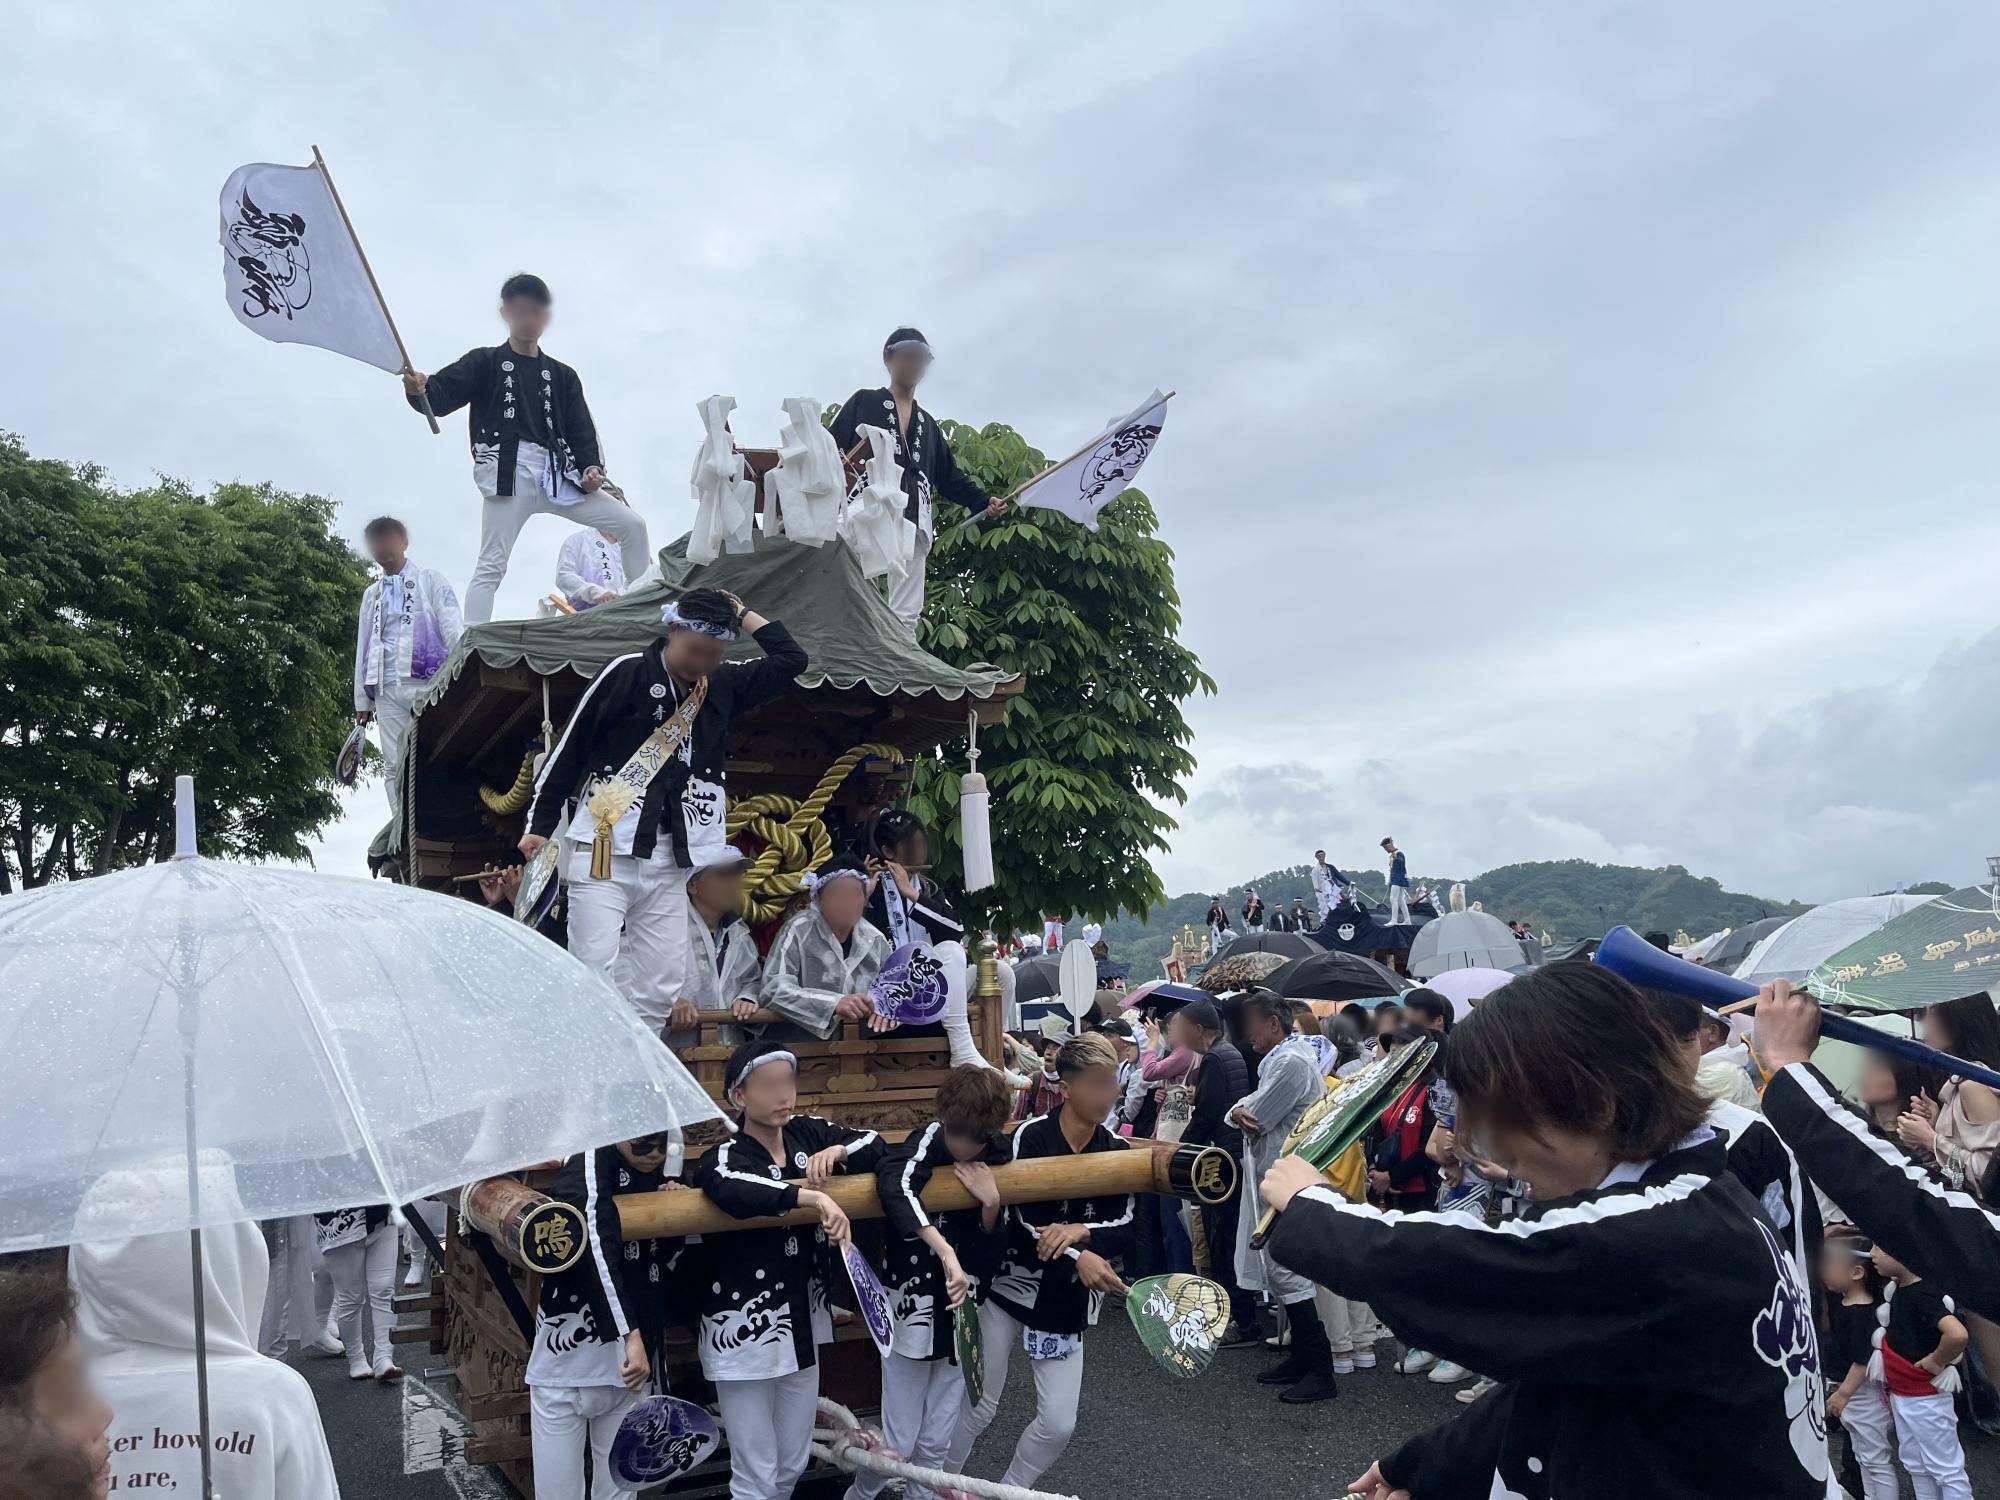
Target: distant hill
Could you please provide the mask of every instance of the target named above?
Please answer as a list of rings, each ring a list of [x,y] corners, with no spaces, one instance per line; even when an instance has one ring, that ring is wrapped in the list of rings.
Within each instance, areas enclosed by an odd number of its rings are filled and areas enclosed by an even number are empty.
[[[1685,931],[1695,937],[1765,917],[1797,915],[1811,905],[1727,891],[1713,878],[1697,877],[1679,865],[1652,869],[1571,860],[1507,865],[1470,878],[1412,874],[1416,882],[1444,888],[1464,878],[1469,901],[1504,919],[1521,919],[1563,941],[1597,936],[1621,922],[1641,931]],[[1199,930],[1212,893],[1196,892],[1171,897],[1143,920],[1125,916],[1104,926],[1113,957],[1133,963],[1132,982],[1158,976],[1174,937],[1186,923]],[[1299,864],[1252,879],[1268,905],[1300,899],[1312,910],[1311,882],[1307,867]],[[1385,898],[1385,875],[1369,870],[1356,878],[1361,890],[1377,900]],[[1223,892],[1233,920],[1239,924],[1245,885]]]

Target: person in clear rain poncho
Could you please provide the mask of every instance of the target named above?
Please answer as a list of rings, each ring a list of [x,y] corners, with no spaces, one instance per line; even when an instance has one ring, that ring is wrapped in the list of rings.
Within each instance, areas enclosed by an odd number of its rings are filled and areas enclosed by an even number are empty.
[[[789,1024],[775,1023],[764,1033],[767,1040],[804,1036],[831,1040],[843,1021],[862,1022],[874,1015],[867,989],[891,952],[887,938],[863,916],[872,879],[856,858],[840,855],[812,877],[811,900],[781,928],[766,958],[762,999],[764,1006],[785,1016]]]

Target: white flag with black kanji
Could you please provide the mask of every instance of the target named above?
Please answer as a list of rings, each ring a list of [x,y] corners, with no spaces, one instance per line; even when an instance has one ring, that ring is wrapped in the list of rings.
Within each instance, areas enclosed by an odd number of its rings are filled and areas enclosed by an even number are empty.
[[[1156,389],[1144,404],[1127,416],[1114,421],[1085,450],[1031,482],[1014,497],[1017,504],[1059,511],[1094,531],[1098,512],[1132,482],[1161,433],[1169,397]]]
[[[230,176],[221,194],[221,231],[226,291],[232,312],[241,323],[269,340],[317,345],[394,373],[405,365],[386,313],[324,175],[316,168],[259,163],[241,167]]]

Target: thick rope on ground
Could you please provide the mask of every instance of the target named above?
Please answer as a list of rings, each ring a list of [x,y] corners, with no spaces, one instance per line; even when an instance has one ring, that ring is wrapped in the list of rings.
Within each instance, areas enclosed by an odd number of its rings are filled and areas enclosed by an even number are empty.
[[[943,1494],[978,1497],[982,1500],[1079,1500],[1074,1497],[954,1474],[940,1469],[916,1466],[893,1456],[881,1446],[880,1434],[863,1426],[851,1410],[823,1396],[817,1402],[819,1421],[815,1428],[811,1448],[815,1456],[849,1473],[862,1469],[910,1481]]]
[[[756,924],[776,920],[802,887],[802,877],[832,857],[831,840],[821,816],[840,787],[865,759],[874,758],[899,766],[905,762],[903,752],[891,745],[874,743],[855,746],[833,762],[804,801],[779,794],[766,794],[745,799],[730,806],[725,826],[730,839],[746,833],[765,844],[745,876],[745,914]]]

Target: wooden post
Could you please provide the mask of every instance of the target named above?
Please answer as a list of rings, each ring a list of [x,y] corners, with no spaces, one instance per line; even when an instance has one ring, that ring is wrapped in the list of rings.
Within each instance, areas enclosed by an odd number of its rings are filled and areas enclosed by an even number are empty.
[[[1220,1148],[1187,1146],[1141,1139],[1129,1150],[1018,1161],[992,1169],[1004,1204],[1147,1192],[1175,1195],[1205,1202],[1227,1201],[1237,1188],[1236,1160]],[[624,1239],[685,1236],[817,1221],[818,1214],[808,1208],[780,1216],[739,1219],[726,1214],[698,1191],[621,1195],[616,1200]],[[824,1189],[852,1219],[881,1217],[883,1212],[872,1175],[834,1177]],[[934,1213],[973,1207],[977,1201],[951,1174],[937,1174],[921,1196],[926,1209]]]
[[[413,373],[413,369],[406,348],[387,306],[366,254],[359,240],[319,148],[316,144],[312,147],[315,167],[319,171],[346,229],[403,360],[403,374]],[[434,435],[441,433],[441,427],[429,403],[427,394],[419,393],[423,412]]]

